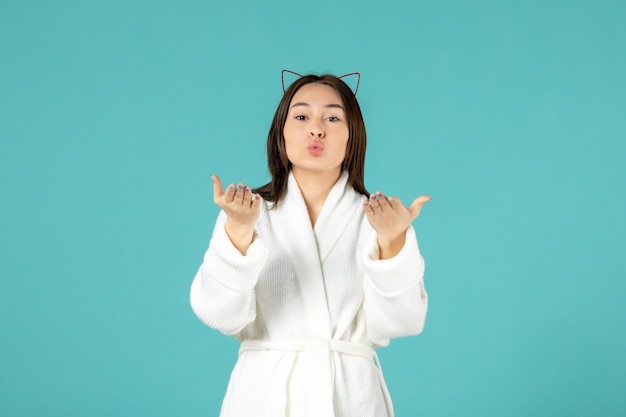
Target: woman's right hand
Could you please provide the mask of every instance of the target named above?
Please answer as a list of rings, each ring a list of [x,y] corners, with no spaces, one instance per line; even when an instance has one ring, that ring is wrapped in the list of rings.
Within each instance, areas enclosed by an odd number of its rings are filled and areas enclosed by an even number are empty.
[[[250,187],[242,183],[238,185],[230,184],[224,192],[221,180],[218,176],[213,174],[211,177],[213,181],[214,193],[214,202],[225,212],[227,219],[225,226],[225,230],[234,246],[244,255],[252,242],[254,234],[254,227],[260,213],[260,204],[261,198],[257,194],[253,194]]]

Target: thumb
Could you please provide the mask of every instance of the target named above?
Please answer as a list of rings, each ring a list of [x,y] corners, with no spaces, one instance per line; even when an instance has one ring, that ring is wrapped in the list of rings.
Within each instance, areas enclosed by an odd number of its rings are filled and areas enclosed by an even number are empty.
[[[418,217],[423,205],[427,202],[432,200],[431,196],[423,195],[418,197],[417,197],[410,206],[409,208],[409,212],[411,216],[411,220],[413,220]]]
[[[213,186],[214,200],[215,204],[219,203],[224,193],[222,184],[221,179],[216,175],[211,173],[211,177],[213,181]]]

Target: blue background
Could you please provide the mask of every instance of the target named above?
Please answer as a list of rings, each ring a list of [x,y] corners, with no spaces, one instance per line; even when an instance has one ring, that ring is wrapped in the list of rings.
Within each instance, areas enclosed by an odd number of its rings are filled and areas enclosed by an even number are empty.
[[[367,186],[409,201],[422,192],[434,196],[415,223],[427,265],[426,280],[431,306],[423,335],[394,341],[379,352],[398,416],[626,416],[625,245],[626,116],[626,1],[319,1],[315,2],[281,1],[1,1],[0,6],[0,416],[216,416],[237,354],[237,342],[202,325],[188,306],[189,287],[209,240],[216,214],[209,175],[216,172],[227,182],[263,183],[268,180],[264,150],[267,131],[281,94],[280,70],[341,74],[359,70],[363,77],[358,96],[368,128]]]

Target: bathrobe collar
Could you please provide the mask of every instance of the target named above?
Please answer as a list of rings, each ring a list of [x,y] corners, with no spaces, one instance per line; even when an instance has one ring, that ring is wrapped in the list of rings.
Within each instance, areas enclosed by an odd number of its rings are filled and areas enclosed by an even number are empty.
[[[272,223],[278,237],[293,261],[299,283],[301,287],[310,327],[310,336],[328,339],[333,338],[322,268],[322,264],[335,245],[354,216],[359,214],[361,196],[348,183],[348,173],[344,171],[331,190],[316,222],[315,228],[312,228],[307,209],[299,187],[292,172],[289,174],[287,191],[275,210],[275,219]]]

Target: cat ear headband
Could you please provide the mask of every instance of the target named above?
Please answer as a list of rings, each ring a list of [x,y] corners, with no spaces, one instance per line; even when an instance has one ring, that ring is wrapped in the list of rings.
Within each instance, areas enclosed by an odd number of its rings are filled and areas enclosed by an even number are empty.
[[[353,72],[337,77],[337,78],[341,79],[345,77],[356,75],[358,77],[356,87],[354,93],[355,98],[358,91],[358,90],[360,82],[360,73],[358,72]],[[286,71],[287,72],[293,74],[299,77],[303,77],[304,76],[300,74],[289,70],[283,69],[281,73],[281,77],[283,92],[284,93],[286,92],[285,85],[284,75]]]

